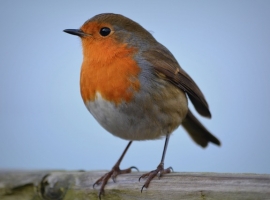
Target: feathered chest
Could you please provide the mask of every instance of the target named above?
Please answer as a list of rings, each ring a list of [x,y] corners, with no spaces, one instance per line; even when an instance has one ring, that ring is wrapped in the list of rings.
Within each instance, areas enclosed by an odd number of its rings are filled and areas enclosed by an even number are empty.
[[[80,88],[82,97],[85,103],[89,101],[94,101],[99,93],[103,99],[114,103],[117,105],[123,101],[130,102],[135,92],[139,91],[140,87],[140,83],[138,77],[140,72],[140,68],[136,62],[133,58],[135,51],[134,49],[128,48],[126,46],[122,46],[117,48],[108,48],[104,49],[96,48],[97,50],[92,46],[93,51],[89,52],[83,52],[88,54],[84,56],[81,71]]]

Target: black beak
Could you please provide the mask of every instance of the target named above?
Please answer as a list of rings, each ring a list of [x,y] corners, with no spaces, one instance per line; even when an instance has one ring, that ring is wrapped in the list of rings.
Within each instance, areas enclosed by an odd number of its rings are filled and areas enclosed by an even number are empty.
[[[81,37],[85,36],[86,35],[82,30],[78,29],[66,29],[62,31],[64,31],[64,32],[74,35]]]

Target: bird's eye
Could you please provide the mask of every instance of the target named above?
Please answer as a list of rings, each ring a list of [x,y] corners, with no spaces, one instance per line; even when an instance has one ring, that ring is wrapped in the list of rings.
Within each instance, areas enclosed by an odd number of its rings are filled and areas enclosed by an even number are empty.
[[[99,33],[100,33],[101,36],[108,36],[110,34],[111,30],[111,29],[107,27],[102,27],[104,28],[101,28]]]

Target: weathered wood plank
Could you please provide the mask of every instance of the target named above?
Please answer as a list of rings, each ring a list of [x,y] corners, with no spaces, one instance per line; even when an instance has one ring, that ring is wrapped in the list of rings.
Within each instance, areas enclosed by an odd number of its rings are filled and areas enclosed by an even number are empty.
[[[270,174],[235,174],[213,173],[173,173],[164,175],[160,180],[157,178],[152,181],[149,188],[144,190],[141,194],[140,190],[143,184],[143,179],[140,183],[138,179],[143,172],[132,172],[134,173],[118,176],[115,184],[111,179],[105,189],[106,194],[101,199],[128,199],[132,200],[153,199],[167,199],[171,200],[186,199],[190,200],[235,199],[270,199]],[[36,200],[45,199],[49,200],[54,199],[73,200],[98,199],[98,187],[92,188],[93,183],[104,174],[104,171],[91,171],[87,172],[69,171],[1,171],[0,172],[0,200]]]

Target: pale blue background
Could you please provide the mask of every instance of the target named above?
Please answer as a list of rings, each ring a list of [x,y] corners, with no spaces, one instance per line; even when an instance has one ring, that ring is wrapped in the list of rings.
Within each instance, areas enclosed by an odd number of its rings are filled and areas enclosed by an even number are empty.
[[[0,169],[60,169],[75,170],[79,169],[92,170],[111,169],[128,142],[113,136],[105,131],[90,115],[82,102],[79,90],[79,76],[82,57],[80,39],[67,34],[61,30],[68,28],[78,28],[89,18],[97,14],[107,12],[120,13],[138,22],[148,30],[175,55],[181,65],[193,78],[203,91],[210,106],[213,118],[211,120],[199,118],[222,142],[221,148],[210,144],[205,150],[194,144],[182,128],[177,129],[171,138],[165,162],[165,166],[172,166],[176,171],[201,172],[235,172],[270,173],[270,97],[270,1],[250,1],[246,0],[230,1],[123,1],[24,1],[2,0],[0,6]],[[136,142],[132,145],[121,166],[126,167],[134,165],[143,171],[154,169],[160,161],[164,140]]]

